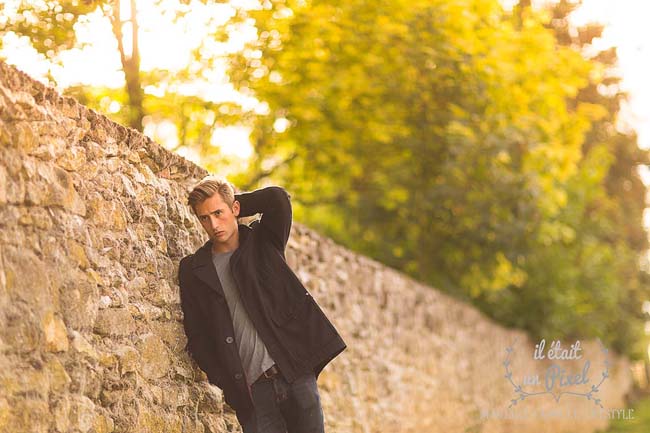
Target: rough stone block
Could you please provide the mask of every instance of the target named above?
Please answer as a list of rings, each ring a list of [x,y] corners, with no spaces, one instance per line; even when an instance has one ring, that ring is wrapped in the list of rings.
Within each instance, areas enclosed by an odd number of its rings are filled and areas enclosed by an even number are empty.
[[[135,322],[127,308],[108,308],[110,309],[99,310],[95,322],[94,331],[101,335],[110,336],[127,336],[132,334],[135,330]]]

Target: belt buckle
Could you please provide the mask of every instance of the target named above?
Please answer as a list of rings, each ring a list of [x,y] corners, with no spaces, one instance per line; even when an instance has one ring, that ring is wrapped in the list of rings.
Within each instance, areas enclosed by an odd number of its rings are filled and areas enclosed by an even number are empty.
[[[270,367],[265,371],[264,371],[262,375],[266,378],[268,379],[274,377],[277,373],[277,367],[274,365]],[[266,373],[269,372],[268,374]]]

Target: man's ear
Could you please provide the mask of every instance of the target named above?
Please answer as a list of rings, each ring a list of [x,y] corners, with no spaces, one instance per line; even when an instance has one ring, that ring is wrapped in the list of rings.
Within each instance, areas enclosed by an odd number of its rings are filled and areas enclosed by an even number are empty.
[[[237,216],[239,215],[240,211],[240,204],[238,200],[234,200],[233,202],[232,209],[234,215]]]

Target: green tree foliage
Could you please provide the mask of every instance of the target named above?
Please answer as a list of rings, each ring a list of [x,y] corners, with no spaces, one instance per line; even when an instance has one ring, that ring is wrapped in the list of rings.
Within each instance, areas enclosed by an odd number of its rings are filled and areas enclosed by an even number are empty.
[[[237,180],[250,188],[267,179],[285,183],[293,192],[297,217],[317,227],[341,243],[479,305],[488,314],[542,336],[602,337],[609,343],[638,356],[631,344],[638,339],[638,322],[627,317],[648,290],[639,280],[638,253],[645,248],[639,211],[644,201],[634,202],[635,194],[621,201],[607,183],[630,185],[637,193],[645,190],[631,168],[644,159],[632,137],[610,131],[619,109],[615,99],[603,97],[593,89],[612,80],[604,74],[608,63],[586,57],[551,26],[552,13],[522,6],[509,15],[494,0],[468,0],[308,2],[266,1],[261,9],[240,12],[237,19],[254,18],[260,38],[231,59],[231,79],[239,87],[269,104],[269,115],[256,117],[253,131],[255,155],[250,171]]]
[[[647,274],[639,268],[639,258],[648,250],[647,237],[642,221],[646,190],[637,172],[638,166],[649,163],[648,152],[638,148],[635,134],[622,133],[616,129],[620,103],[626,96],[618,87],[620,79],[610,72],[616,61],[615,48],[590,55],[590,61],[594,66],[588,82],[570,102],[571,107],[586,103],[604,110],[602,116],[593,120],[582,144],[583,157],[578,166],[578,172],[567,185],[568,202],[554,221],[572,235],[563,244],[534,247],[537,263],[528,270],[529,280],[522,288],[510,287],[500,293],[483,297],[482,306],[503,305],[507,307],[494,310],[496,316],[512,324],[523,326],[536,333],[557,334],[563,332],[578,337],[582,335],[597,335],[604,338],[620,351],[625,351],[637,358],[646,357],[648,341],[643,332],[642,301],[648,298]],[[563,0],[552,5],[546,26],[553,31],[560,44],[586,53],[590,42],[601,34],[603,26],[591,25],[576,29],[570,28],[567,17],[580,3]],[[547,269],[572,269],[560,278],[548,274]],[[516,314],[525,311],[530,320],[522,320]],[[527,299],[526,308],[519,306],[517,299]],[[520,4],[519,13],[525,10]]]

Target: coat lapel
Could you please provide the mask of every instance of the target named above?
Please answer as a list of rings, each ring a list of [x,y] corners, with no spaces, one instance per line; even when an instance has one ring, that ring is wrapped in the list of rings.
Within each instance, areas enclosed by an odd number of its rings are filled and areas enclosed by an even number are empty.
[[[212,260],[212,241],[210,238],[203,246],[198,249],[194,255],[192,266],[194,274],[216,292],[216,293],[225,298],[225,295]],[[238,224],[240,246],[231,257],[232,262],[238,259],[236,257],[240,253],[242,244],[247,241],[251,228],[242,224]]]
[[[212,255],[211,251],[212,245],[212,241],[210,240],[203,245],[194,255],[192,267],[194,274],[216,292],[216,293],[225,298],[225,295],[217,274],[215,267],[212,261]]]

